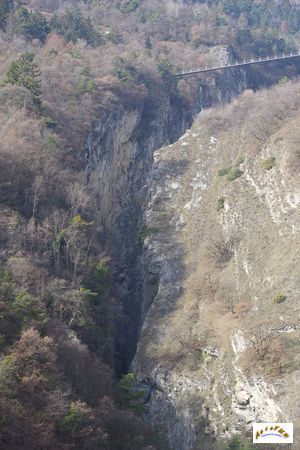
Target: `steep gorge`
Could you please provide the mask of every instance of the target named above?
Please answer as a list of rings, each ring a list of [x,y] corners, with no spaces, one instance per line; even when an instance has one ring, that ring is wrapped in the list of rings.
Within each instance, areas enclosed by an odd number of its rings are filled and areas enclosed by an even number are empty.
[[[116,345],[116,365],[118,374],[128,370],[136,349],[136,344],[141,323],[141,277],[139,259],[141,252],[141,244],[140,233],[142,228],[141,219],[143,204],[147,194],[147,182],[153,161],[153,151],[178,139],[192,123],[194,115],[204,108],[228,102],[242,92],[247,86],[246,72],[242,70],[234,70],[234,72],[221,74],[217,79],[213,78],[206,80],[199,85],[198,93],[191,105],[187,106],[180,97],[170,90],[166,89],[163,100],[147,99],[141,104],[129,102],[121,105],[111,111],[105,111],[88,136],[84,150],[87,163],[87,171],[89,182],[98,201],[98,222],[100,226],[100,234],[105,242],[115,266],[115,294],[121,301],[126,319],[117,324],[118,334]],[[220,48],[217,53],[218,59],[223,61],[230,60],[233,56],[230,49]]]
[[[201,113],[191,129],[176,143],[155,151],[148,198],[144,212],[144,220],[150,232],[145,240],[142,260],[143,272],[143,300],[146,308],[143,328],[133,366],[139,380],[148,390],[148,412],[152,422],[166,424],[171,446],[179,450],[223,448],[221,442],[237,433],[251,433],[252,422],[294,422],[296,435],[299,421],[299,391],[295,382],[299,377],[298,316],[299,272],[299,149],[299,84],[289,85],[256,94],[249,90],[229,106]],[[156,296],[150,295],[153,278],[156,283]]]
[[[299,196],[296,181],[299,171],[299,88],[292,81],[300,71],[300,59],[186,77],[173,77],[180,71],[298,50],[300,39],[300,1],[254,0],[21,0],[1,0],[0,11],[0,198],[0,449],[203,450],[251,450],[250,431],[252,420],[297,420],[299,415],[297,341],[297,240]],[[279,84],[267,92],[260,88]]]
[[[116,352],[116,369],[119,374],[128,371],[138,343],[138,350],[132,366],[147,394],[147,416],[154,425],[161,424],[166,427],[172,447],[180,450],[217,448],[216,436],[225,439],[237,432],[246,432],[249,424],[256,418],[269,420],[282,417],[282,407],[274,399],[275,387],[260,374],[253,378],[244,376],[240,363],[251,340],[250,329],[244,322],[256,320],[258,296],[253,286],[256,282],[250,271],[261,270],[259,265],[253,267],[248,260],[255,233],[247,236],[246,249],[237,245],[243,238],[245,219],[255,223],[255,218],[243,206],[266,198],[271,217],[263,210],[255,212],[260,220],[271,221],[267,226],[271,227],[276,218],[294,211],[296,203],[293,185],[286,192],[287,203],[278,210],[277,203],[283,205],[282,200],[274,198],[262,179],[256,180],[252,173],[264,161],[280,150],[264,147],[269,138],[268,133],[262,138],[264,151],[255,159],[257,149],[246,155],[241,148],[246,136],[237,134],[226,144],[233,147],[226,153],[215,134],[220,130],[235,128],[235,122],[230,119],[232,111],[219,116],[217,110],[202,124],[201,120],[177,143],[155,153],[153,168],[153,152],[164,145],[172,144],[190,127],[194,114],[213,105],[227,103],[253,83],[244,72],[237,71],[224,74],[203,84],[190,110],[167,90],[159,107],[148,101],[143,104],[124,104],[117,109],[104,114],[90,133],[85,148],[89,181],[98,199],[98,220],[100,232],[114,262],[114,293],[122,302],[124,316],[117,325]],[[237,193],[219,184],[214,171],[221,165],[237,164],[236,169],[240,166],[247,184],[243,189],[257,192],[245,193],[240,212],[229,208],[229,203],[239,202]],[[214,265],[206,253],[215,254],[214,244],[228,245],[229,260]],[[282,315],[283,326],[275,325],[281,333],[297,330],[287,317]],[[294,255],[278,272],[278,280],[289,271],[291,266],[296,260]],[[219,316],[225,316],[229,322],[236,319],[237,327],[226,327]],[[280,401],[292,408],[289,392]],[[241,111],[241,126],[247,130],[245,117]],[[251,300],[246,298],[250,283],[252,289]],[[293,298],[296,287],[289,285],[289,292]],[[283,384],[278,384],[280,391],[285,389],[287,378]],[[272,287],[268,295],[275,295],[276,287]],[[235,112],[237,124],[240,120],[239,112]],[[290,227],[296,227],[294,215]],[[225,336],[230,340],[230,351]],[[217,326],[212,325],[211,320],[217,321]],[[257,147],[251,142],[248,148]],[[234,235],[234,243],[228,243]],[[253,302],[252,307],[244,303]]]

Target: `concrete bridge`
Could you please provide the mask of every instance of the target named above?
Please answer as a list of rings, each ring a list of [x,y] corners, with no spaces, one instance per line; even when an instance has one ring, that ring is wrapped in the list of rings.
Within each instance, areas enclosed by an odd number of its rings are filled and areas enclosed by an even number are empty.
[[[227,65],[219,66],[214,66],[196,69],[187,71],[183,71],[174,75],[176,77],[181,77],[195,74],[215,71],[230,68],[234,68],[247,66],[256,64],[260,64],[285,60],[294,59],[300,57],[300,52],[295,53],[291,53],[287,54],[284,53],[280,55],[266,56],[268,57],[247,60],[239,61]]]

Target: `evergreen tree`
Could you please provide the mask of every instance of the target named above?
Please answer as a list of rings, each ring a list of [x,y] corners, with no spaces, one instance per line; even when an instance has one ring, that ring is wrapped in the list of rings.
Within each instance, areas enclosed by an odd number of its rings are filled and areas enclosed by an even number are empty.
[[[152,48],[152,44],[150,35],[147,35],[146,41],[145,43],[145,47],[147,50],[151,50]]]
[[[173,78],[173,74],[175,70],[175,69],[174,65],[170,62],[168,58],[163,58],[165,59],[161,59],[157,64],[158,70],[162,77],[166,80],[171,79]]]
[[[121,379],[118,383],[117,390],[117,397],[122,409],[128,409],[132,411],[137,414],[142,414],[144,411],[144,404],[143,399],[145,395],[145,391],[135,389],[134,386],[136,382],[135,377],[133,373],[129,373],[123,375]]]
[[[38,39],[44,42],[46,37],[50,30],[50,28],[46,20],[41,13],[33,12],[29,11],[26,7],[20,7],[16,12],[14,16],[15,21],[14,26],[14,31],[17,33],[23,34],[26,38],[31,39]]]
[[[230,442],[226,450],[254,450],[254,448],[248,439],[246,439],[240,436],[234,436]]]
[[[13,6],[13,4],[12,0],[1,0],[0,3],[0,29],[4,29],[5,27],[7,15],[8,15]]]
[[[18,60],[12,62],[9,66],[3,77],[2,85],[11,84],[25,87],[32,93],[35,103],[39,105],[41,104],[41,83],[39,78],[40,72],[37,66],[34,62],[34,54],[30,52],[24,52]]]
[[[76,8],[72,10],[67,9],[63,15],[59,16],[53,16],[50,23],[51,28],[59,34],[63,36],[66,42],[75,42],[79,39],[84,39],[88,44],[93,45],[100,45],[103,41],[102,36],[95,30],[89,19],[87,19],[84,17],[79,9]]]

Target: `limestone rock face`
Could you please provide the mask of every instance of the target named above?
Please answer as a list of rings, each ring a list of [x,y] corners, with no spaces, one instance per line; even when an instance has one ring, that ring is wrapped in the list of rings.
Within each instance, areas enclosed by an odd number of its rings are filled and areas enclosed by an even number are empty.
[[[147,416],[153,424],[163,424],[167,429],[172,449],[181,450],[214,448],[214,439],[223,440],[238,432],[245,433],[250,430],[253,421],[278,421],[299,423],[300,390],[296,383],[299,378],[299,244],[300,215],[299,155],[300,83],[253,94],[249,90],[229,106],[200,113],[192,128],[175,143],[156,151],[149,181],[148,197],[144,210],[145,235],[142,260],[142,309],[143,323],[133,367],[141,384],[152,388],[147,403]]]
[[[232,74],[225,72],[216,78],[209,78],[196,83],[197,92],[190,105],[184,104],[180,98],[170,91],[166,91],[163,97],[159,99],[147,98],[140,102],[127,101],[102,113],[89,134],[84,149],[87,162],[87,171],[90,188],[94,195],[98,216],[99,235],[103,238],[113,259],[116,263],[115,296],[121,300],[127,321],[123,328],[119,327],[121,340],[117,347],[116,359],[120,364],[119,370],[126,371],[135,351],[140,319],[141,310],[146,309],[147,299],[142,304],[140,295],[141,279],[139,257],[141,250],[139,232],[142,206],[147,193],[148,176],[153,160],[153,151],[163,145],[176,141],[192,123],[194,113],[219,102],[227,102],[242,92],[246,86],[246,73],[235,69]],[[148,291],[154,293],[156,289],[157,264],[153,263],[153,268],[149,267],[147,279]],[[232,59],[232,52],[224,47],[218,47],[212,53],[212,57],[215,61]]]

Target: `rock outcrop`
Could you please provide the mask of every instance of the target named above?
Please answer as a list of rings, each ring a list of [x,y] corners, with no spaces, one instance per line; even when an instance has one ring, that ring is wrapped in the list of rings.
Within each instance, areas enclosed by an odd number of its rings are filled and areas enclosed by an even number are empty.
[[[211,105],[228,102],[242,92],[247,84],[245,71],[235,69],[232,73],[225,72],[216,78],[209,78],[196,83],[198,89],[192,103],[187,106],[173,90],[166,90],[162,99],[146,98],[141,102],[130,99],[111,110],[104,111],[88,136],[84,151],[86,156],[89,185],[93,190],[98,210],[99,235],[102,235],[112,257],[116,264],[115,295],[121,299],[127,321],[118,324],[119,335],[116,352],[117,368],[119,372],[126,371],[135,352],[140,325],[141,305],[141,277],[138,257],[141,252],[140,225],[142,206],[147,193],[147,180],[153,161],[153,151],[166,144],[176,141],[192,123],[194,114]],[[222,46],[211,50],[213,60],[229,61],[233,57],[231,51]],[[152,279],[152,290],[155,289],[155,279]]]
[[[299,86],[278,87],[273,93],[254,94],[248,90],[240,100],[225,108],[202,112],[190,131],[182,135],[192,122],[195,113],[212,105],[227,103],[247,87],[245,72],[225,72],[217,77],[199,83],[199,90],[189,108],[167,90],[161,102],[154,104],[149,99],[139,103],[123,104],[103,114],[89,134],[85,148],[89,181],[97,199],[99,229],[115,263],[115,295],[121,300],[125,319],[119,323],[116,344],[117,372],[129,371],[129,365],[136,351],[132,367],[146,392],[147,418],[152,423],[166,428],[172,448],[179,450],[217,449],[217,441],[226,439],[238,432],[247,433],[253,421],[295,421],[299,414],[293,385],[298,376],[296,342],[299,325],[295,317],[297,306],[297,243],[300,218],[296,215],[299,198],[296,181],[299,169],[299,157],[295,143],[298,139]],[[155,151],[159,147],[176,141],[181,136],[180,141]],[[222,48],[218,58],[224,58],[226,54]]]
[[[299,422],[299,387],[295,384],[299,376],[299,320],[299,213],[300,189],[299,176],[299,126],[300,84],[291,84],[255,94],[249,90],[229,106],[201,113],[190,130],[175,143],[154,152],[154,162],[149,183],[148,200],[144,210],[145,237],[142,261],[143,273],[143,325],[133,366],[139,380],[145,387],[154,386],[147,400],[148,416],[153,423],[167,426],[171,447],[177,450],[217,448],[217,441],[226,439],[239,432],[248,433],[253,421]]]

